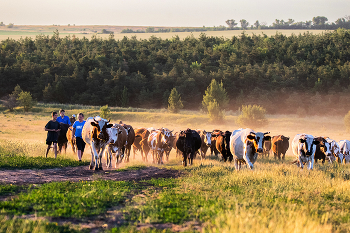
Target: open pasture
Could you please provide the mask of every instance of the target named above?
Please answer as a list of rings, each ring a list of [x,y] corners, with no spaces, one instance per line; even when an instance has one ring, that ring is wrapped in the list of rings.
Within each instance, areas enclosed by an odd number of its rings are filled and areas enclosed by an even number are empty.
[[[103,39],[108,39],[110,35],[108,34],[100,34],[103,29],[114,32],[114,37],[116,40],[120,40],[126,37],[130,38],[135,36],[139,39],[148,39],[152,36],[158,37],[164,39],[170,39],[177,36],[182,39],[192,35],[197,38],[198,38],[202,32],[208,36],[230,38],[234,36],[240,36],[243,32],[249,35],[259,35],[266,34],[268,37],[279,33],[287,36],[303,34],[309,32],[313,34],[319,34],[327,32],[327,30],[285,30],[281,29],[277,30],[239,30],[217,31],[191,32],[180,32],[158,33],[119,33],[124,29],[131,28],[135,31],[139,29],[145,30],[145,27],[136,27],[118,26],[100,25],[92,26],[94,25],[82,26],[41,26],[19,25],[11,29],[5,28],[0,28],[0,41],[9,38],[17,40],[21,38],[29,37],[35,39],[36,36],[41,34],[53,36],[54,31],[58,30],[61,37],[70,36],[74,36],[77,38],[81,38],[85,37],[89,39],[93,36],[96,36]]]
[[[174,151],[171,152],[170,161],[161,166],[142,162],[139,154],[127,164],[123,162],[118,169],[105,169],[101,171],[90,171],[83,166],[90,179],[83,178],[77,171],[73,180],[54,180],[53,174],[50,182],[33,181],[16,184],[4,180],[0,187],[1,232],[99,232],[266,232],[350,232],[350,165],[326,164],[317,164],[313,171],[301,170],[290,163],[294,157],[289,149],[285,162],[276,161],[272,158],[258,158],[253,171],[245,167],[240,172],[236,172],[233,164],[220,162],[215,156],[208,156],[205,160],[195,159],[193,166],[183,168]],[[98,108],[92,107],[72,106],[38,105],[31,113],[25,114],[18,112],[16,114],[5,112],[0,113],[0,147],[4,154],[0,157],[21,155],[35,157],[44,155],[46,134],[43,127],[50,118],[50,112],[64,107],[68,116],[82,111],[86,117],[98,114]],[[187,128],[213,130],[213,129],[232,130],[239,128],[234,121],[238,116],[234,113],[227,113],[225,123],[211,123],[205,114],[197,111],[184,111],[179,114],[171,114],[163,110],[153,110],[112,108],[111,121],[116,123],[120,120],[135,127],[166,127],[175,131]],[[299,117],[295,115],[269,115],[269,125],[255,131],[271,131],[270,135],[282,134],[292,137],[297,133],[305,132],[317,136],[328,136],[336,140],[349,139],[350,135],[345,129],[342,117]],[[48,170],[28,170],[20,169],[18,174],[28,171],[44,177],[49,177]],[[58,155],[58,157],[73,161],[77,157],[68,149],[67,155]],[[72,175],[79,167],[72,168],[67,167],[51,169],[56,172],[63,169]],[[83,161],[90,160],[88,148]],[[172,177],[162,175],[171,173],[180,175]],[[2,167],[1,174],[11,172]],[[14,175],[17,170],[11,170]]]

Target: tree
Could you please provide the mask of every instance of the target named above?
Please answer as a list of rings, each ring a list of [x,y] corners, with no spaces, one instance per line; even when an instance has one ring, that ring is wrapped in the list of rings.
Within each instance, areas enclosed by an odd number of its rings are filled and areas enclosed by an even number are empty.
[[[260,127],[266,125],[268,122],[265,115],[266,114],[266,110],[262,107],[258,105],[248,105],[246,106],[242,106],[242,110],[241,115],[237,118],[237,122],[240,126],[245,127],[252,127],[252,128],[256,127]]]
[[[35,104],[35,103],[30,92],[27,92],[23,91],[18,95],[17,102],[18,100],[18,105],[23,107],[24,112],[28,112]]]
[[[179,110],[183,108],[183,104],[181,98],[181,97],[176,88],[174,87],[171,91],[171,92],[168,99],[168,110],[171,112],[175,113],[179,112]]]
[[[109,109],[108,105],[104,105],[106,106],[102,106],[100,109],[100,117],[105,118],[103,119],[107,119],[109,117],[110,113],[110,107]]]
[[[0,26],[4,26],[6,25],[2,22],[0,22]]]
[[[1,101],[4,106],[8,109],[11,113],[16,106],[17,106],[17,102],[15,96],[10,94],[10,95],[4,97]]]
[[[259,20],[256,20],[255,24],[254,22],[254,27],[257,29],[259,29],[260,25]]]
[[[232,29],[238,24],[234,21],[236,20],[231,19],[229,20],[227,20],[225,21],[229,28]]]
[[[214,79],[213,78],[210,84],[207,88],[203,97],[202,105],[203,107],[208,113],[212,120],[219,119],[220,117],[223,118],[223,111],[227,106],[229,101],[226,90],[223,86],[223,82],[219,83]],[[216,111],[216,113],[213,112]]]
[[[129,103],[129,98],[128,89],[125,85],[124,88],[122,92],[120,100],[122,108],[123,107],[127,107]]]
[[[317,28],[324,28],[325,24],[328,20],[326,17],[322,16],[316,16],[318,17],[313,17],[312,21],[314,26]]]
[[[248,23],[245,19],[242,19],[240,20],[241,26],[243,29],[247,29],[249,25],[249,21]]]
[[[13,28],[14,26],[14,24],[13,23],[9,23],[7,27],[8,28]]]

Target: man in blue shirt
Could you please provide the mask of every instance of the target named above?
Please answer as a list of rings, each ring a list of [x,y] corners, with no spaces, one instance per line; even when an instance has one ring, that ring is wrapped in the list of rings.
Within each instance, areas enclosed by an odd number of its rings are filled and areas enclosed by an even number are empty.
[[[57,118],[57,122],[66,124],[71,125],[70,118],[67,116],[65,116],[65,111],[64,109],[60,109],[59,114],[60,112],[60,117]]]
[[[79,161],[81,161],[85,147],[85,143],[83,139],[82,138],[82,130],[85,123],[84,117],[83,113],[79,113],[78,117],[78,121],[75,121],[73,125],[72,140],[73,141],[75,136],[76,140],[77,149],[77,153]]]

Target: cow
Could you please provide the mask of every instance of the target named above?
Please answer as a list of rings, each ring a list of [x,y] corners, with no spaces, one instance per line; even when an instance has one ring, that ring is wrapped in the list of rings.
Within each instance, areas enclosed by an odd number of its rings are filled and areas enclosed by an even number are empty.
[[[82,137],[85,143],[89,145],[91,150],[91,162],[89,168],[92,169],[95,167],[95,170],[102,170],[102,161],[101,163],[102,156],[107,145],[114,142],[117,138],[112,132],[111,127],[114,125],[109,123],[109,121],[98,116],[92,117],[87,118],[86,122],[82,130]]]
[[[129,162],[129,159],[131,151],[131,146],[133,145],[135,138],[135,133],[133,127],[131,125],[127,125],[122,123],[122,124],[119,125],[123,126],[127,131],[127,143],[125,149],[125,153],[126,157],[125,158],[125,162]]]
[[[136,150],[140,150],[142,159],[144,161],[148,161],[147,156],[149,152],[150,148],[148,144],[148,138],[150,134],[150,132],[145,128],[139,128],[134,130],[135,134],[135,139],[133,145],[134,157],[135,159],[135,156]]]
[[[327,141],[330,145],[331,154],[332,154],[330,157],[330,161],[333,162],[337,160],[339,161],[339,162],[343,160],[343,155],[340,151],[340,149],[339,145],[335,140],[328,138],[326,138]]]
[[[204,130],[197,130],[197,131],[201,138],[201,146],[200,150],[201,154],[201,158],[204,159],[206,155],[207,150],[211,147],[211,142],[212,132],[208,132]]]
[[[211,155],[213,155],[213,152],[215,156],[218,156],[219,152],[217,149],[216,145],[216,141],[217,137],[223,133],[221,130],[215,129],[214,131],[213,129],[211,140],[211,148],[210,146],[211,151]]]
[[[68,124],[60,123],[60,131],[58,131],[58,140],[57,138],[58,152],[60,153],[62,152],[62,148],[64,149],[64,153],[66,153],[67,145],[68,141],[67,137],[67,133],[69,126]]]
[[[236,170],[240,170],[242,164],[246,164],[252,169],[254,168],[254,164],[257,159],[259,153],[263,153],[263,146],[265,140],[271,140],[271,137],[266,135],[270,133],[268,132],[264,133],[260,132],[256,132],[251,129],[247,128],[248,129],[241,129],[235,130],[232,134],[230,138],[230,149],[235,161],[235,166]]]
[[[233,156],[230,149],[230,142],[231,132],[229,131],[225,131],[225,133],[220,134],[222,135],[217,136],[216,143],[216,147],[218,151],[222,154],[222,158],[225,163],[227,161],[227,158],[230,162],[233,160]]]
[[[153,163],[163,164],[163,155],[165,150],[167,146],[167,144],[165,136],[162,130],[156,130],[150,134],[148,138],[148,142],[151,152],[152,150]]]
[[[71,125],[73,125],[76,120],[76,116],[74,113],[70,119]]]
[[[328,158],[331,164],[332,162],[332,157],[331,146],[329,142],[323,137],[317,137],[313,140],[320,142],[316,145],[316,149],[314,157],[315,162],[316,164],[318,160],[322,160],[322,164],[326,163],[325,162],[325,159]]]
[[[179,137],[176,143],[176,147],[183,153],[183,163],[182,161],[183,166],[187,166],[187,159],[189,160],[189,164],[192,165],[194,156],[197,150],[199,150],[201,146],[201,139],[199,134],[194,130],[192,130],[188,128],[188,129],[184,131],[180,131]]]
[[[343,140],[339,141],[340,154],[341,154],[343,158],[342,159],[340,155],[338,158],[338,162],[343,163],[349,163],[350,161],[350,141],[348,140]]]
[[[277,159],[281,160],[281,156],[282,154],[282,159],[285,160],[285,154],[289,147],[289,140],[290,138],[283,135],[276,135],[278,136],[273,136],[271,142],[271,149],[274,155],[274,158]]]
[[[127,138],[127,130],[122,126],[118,124],[113,124],[113,127],[109,129],[111,129],[112,133],[116,140],[107,145],[105,152],[107,163],[107,167],[111,168],[112,156],[114,154],[116,155],[115,164],[115,168],[117,168],[117,164],[121,162],[124,157],[125,149]]]
[[[319,144],[319,141],[315,140],[313,136],[308,134],[297,134],[294,138],[292,142],[292,149],[293,153],[296,157],[296,161],[300,164],[299,165],[302,170],[304,166],[304,163],[308,163],[308,169],[312,171],[314,164],[314,157],[316,149],[316,145]]]
[[[263,156],[268,157],[269,157],[270,152],[271,148],[271,141],[267,140],[265,142],[264,140],[263,152]]]
[[[66,136],[69,144],[71,144],[72,150],[74,154],[76,151],[76,145],[75,136],[73,139],[72,134],[73,128],[71,125],[67,131]]]
[[[162,130],[165,136],[166,142],[166,147],[164,151],[166,156],[166,160],[168,163],[169,159],[170,153],[172,149],[173,144],[175,139],[175,137],[172,132],[174,131],[172,130],[170,130],[166,128],[162,128],[159,130]]]

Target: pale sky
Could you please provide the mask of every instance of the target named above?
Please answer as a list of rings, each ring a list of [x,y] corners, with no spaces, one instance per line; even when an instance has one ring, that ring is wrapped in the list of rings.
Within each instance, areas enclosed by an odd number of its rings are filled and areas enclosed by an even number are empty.
[[[237,23],[241,19],[246,19],[251,25],[257,20],[261,22],[266,22],[268,26],[277,19],[282,19],[287,21],[289,17],[296,21],[304,21],[311,20],[315,16],[324,16],[328,18],[329,22],[333,22],[339,18],[350,15],[350,0],[261,0],[242,0],[240,1],[228,0],[152,0],[43,0],[0,0],[0,22],[2,21],[6,24],[13,23],[16,25],[50,25],[54,24],[61,25],[73,24],[80,25],[105,25],[128,26],[173,26],[177,27],[182,26],[188,27],[193,26],[214,26],[225,25],[226,19],[235,19]]]

